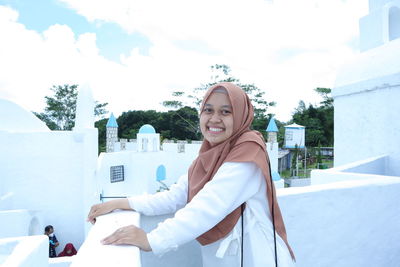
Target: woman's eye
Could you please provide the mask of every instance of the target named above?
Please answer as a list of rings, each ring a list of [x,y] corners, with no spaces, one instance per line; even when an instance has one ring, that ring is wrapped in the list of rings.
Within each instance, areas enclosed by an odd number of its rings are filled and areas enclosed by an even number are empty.
[[[222,114],[225,115],[231,114],[231,111],[227,110],[222,110]]]
[[[210,108],[204,108],[204,110],[203,111],[207,113],[211,113],[212,111],[212,109]]]

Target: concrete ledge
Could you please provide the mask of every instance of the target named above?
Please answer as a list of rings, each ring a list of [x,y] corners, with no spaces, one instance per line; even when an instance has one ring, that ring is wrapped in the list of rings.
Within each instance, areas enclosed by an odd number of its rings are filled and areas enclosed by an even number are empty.
[[[311,170],[311,185],[325,184],[344,181],[355,180],[362,180],[374,178],[379,177],[394,177],[386,175],[386,168],[388,157],[388,155],[380,155],[382,156],[373,157],[355,162],[348,164],[342,165],[334,168],[323,170]]]
[[[49,258],[49,267],[69,267],[72,263],[72,262],[75,257],[76,256],[67,256],[63,257]]]
[[[41,235],[43,230],[40,226],[40,222],[38,212],[22,209],[16,210],[6,210],[0,211],[0,220],[1,224],[0,231],[0,238],[14,237],[23,236],[37,235]]]
[[[48,267],[48,241],[48,237],[44,235],[34,236],[12,238],[8,238],[0,239],[0,266],[15,267]]]
[[[311,183],[311,178],[284,178],[285,184],[289,185],[291,187],[296,187],[309,186]]]
[[[103,238],[111,234],[116,230],[121,227],[129,225],[134,225],[139,226],[140,215],[136,212],[132,211],[126,211],[118,210],[109,214],[98,217],[95,225],[91,229],[85,241],[72,261],[71,267],[87,267],[89,266],[104,267],[116,266],[121,267],[140,267],[141,265],[139,248],[128,245],[122,245],[118,246],[114,245],[102,245],[100,242]]]
[[[400,260],[400,243],[400,206],[398,202],[400,183],[400,177],[375,177],[371,179],[345,181],[334,183],[301,187],[294,187],[277,190],[278,201],[284,218],[289,241],[297,258],[296,267],[323,267],[327,266],[342,267],[380,266],[391,267],[397,267]],[[349,173],[342,174],[350,176]]]

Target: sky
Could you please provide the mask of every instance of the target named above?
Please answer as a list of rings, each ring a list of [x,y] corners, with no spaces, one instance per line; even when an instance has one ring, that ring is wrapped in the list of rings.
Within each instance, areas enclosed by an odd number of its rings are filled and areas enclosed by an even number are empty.
[[[265,100],[277,102],[276,106],[267,110],[279,120],[287,123],[301,99],[307,104],[318,104],[322,99],[313,89],[317,87],[334,87],[336,72],[340,66],[358,54],[359,30],[359,19],[368,14],[368,0],[360,0],[181,0],[35,0],[0,0],[0,97],[11,100],[31,111],[42,112],[45,106],[45,96],[53,95],[50,89],[53,85],[74,84],[91,87],[95,101],[108,102],[108,110],[118,116],[124,111],[154,109],[160,111],[166,110],[161,103],[165,100],[172,100],[171,93],[175,91],[191,92],[195,88],[210,81],[212,74],[210,66],[217,64],[226,64],[232,69],[231,74],[242,82],[257,85],[265,94]]]

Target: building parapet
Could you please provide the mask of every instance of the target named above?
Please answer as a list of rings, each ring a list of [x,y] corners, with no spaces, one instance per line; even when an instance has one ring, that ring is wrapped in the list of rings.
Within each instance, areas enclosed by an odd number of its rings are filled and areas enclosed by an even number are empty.
[[[132,225],[140,226],[140,217],[139,213],[132,211],[126,211],[118,210],[111,213],[98,217],[95,224],[91,228],[85,241],[79,250],[72,262],[71,267],[85,267],[89,266],[106,267],[112,266],[125,267],[141,267],[140,253],[139,248],[132,246],[126,246],[104,245],[99,241],[111,234],[116,230],[121,227],[134,224]]]
[[[38,235],[36,236],[26,236],[22,237],[6,238],[0,239],[0,266],[19,267],[49,267],[48,258],[49,245],[48,237],[44,235]]]
[[[289,241],[296,255],[298,267],[321,266],[396,266],[400,259],[398,239],[400,239],[400,207],[397,203],[400,180],[396,177],[382,177],[374,175],[369,179],[359,180],[351,180],[352,173],[342,173],[348,176],[348,181],[312,186],[281,189],[277,189],[277,195],[285,221]],[[78,262],[74,259],[72,267],[81,266],[121,266],[154,267],[187,266],[198,267],[202,265],[199,245],[194,241],[181,247],[176,251],[169,252],[160,257],[155,256],[151,253],[141,252],[133,246],[101,246],[99,240],[124,224],[111,225],[125,213],[115,212],[108,215],[101,216],[78,253],[84,259],[79,263],[89,263],[93,265],[74,265]],[[151,231],[157,224],[174,215],[173,214],[158,216],[141,216],[141,227],[147,232]],[[129,215],[135,216],[135,225],[140,216],[134,212],[124,211]],[[381,245],[381,249],[376,249],[376,243]]]

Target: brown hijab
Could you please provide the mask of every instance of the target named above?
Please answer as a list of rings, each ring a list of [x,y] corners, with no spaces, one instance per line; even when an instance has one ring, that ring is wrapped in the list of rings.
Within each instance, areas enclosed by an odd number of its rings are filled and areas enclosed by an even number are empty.
[[[271,183],[269,167],[269,159],[266,151],[265,142],[260,132],[250,130],[250,126],[253,120],[254,109],[248,96],[241,88],[231,83],[225,82],[214,85],[209,88],[204,97],[201,107],[201,112],[209,97],[216,88],[225,88],[232,106],[233,120],[233,135],[223,142],[212,147],[207,140],[204,140],[201,147],[197,158],[190,167],[188,174],[189,178],[188,203],[202,189],[207,182],[211,180],[221,165],[225,162],[254,162],[261,169],[267,184],[267,194],[270,212],[274,204],[275,226],[276,230],[286,244],[294,260],[294,255],[288,243],[286,232],[281,212],[277,202],[276,193],[272,199],[272,189],[275,193],[274,183]],[[224,237],[233,229],[241,215],[241,207],[239,206],[215,226],[197,238],[197,239],[203,246],[214,242]]]

